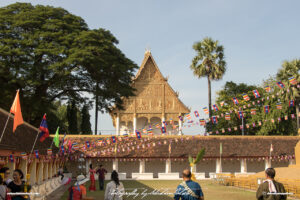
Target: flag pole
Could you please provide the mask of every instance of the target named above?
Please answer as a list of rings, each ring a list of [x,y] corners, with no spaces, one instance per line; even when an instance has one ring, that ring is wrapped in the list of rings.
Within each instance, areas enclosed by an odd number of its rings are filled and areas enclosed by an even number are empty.
[[[9,119],[11,115],[11,113],[9,113],[8,117],[5,124],[4,129],[3,128],[2,134],[0,140],[0,144],[1,142],[3,137],[8,123]]]
[[[38,132],[33,145],[32,149],[30,154],[32,154],[33,151],[38,137],[40,132],[40,130],[38,130]]]

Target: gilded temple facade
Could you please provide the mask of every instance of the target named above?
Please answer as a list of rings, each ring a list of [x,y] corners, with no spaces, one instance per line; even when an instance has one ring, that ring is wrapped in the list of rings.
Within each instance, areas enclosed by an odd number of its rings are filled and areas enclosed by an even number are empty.
[[[134,133],[136,129],[140,131],[152,129],[154,134],[160,134],[162,125],[166,128],[166,134],[182,134],[182,123],[178,117],[190,112],[190,110],[182,103],[178,97],[178,93],[175,92],[168,83],[167,78],[164,78],[153,58],[150,51],[146,51],[145,54],[144,59],[132,83],[134,88],[136,89],[135,96],[123,100],[123,110],[121,110],[114,108],[110,114],[113,120],[113,124],[116,129],[116,135],[120,135]]]

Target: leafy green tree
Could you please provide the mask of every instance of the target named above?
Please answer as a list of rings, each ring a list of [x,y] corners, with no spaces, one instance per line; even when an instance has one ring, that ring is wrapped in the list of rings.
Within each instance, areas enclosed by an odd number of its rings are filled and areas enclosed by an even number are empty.
[[[211,109],[211,81],[214,80],[220,80],[223,76],[226,70],[226,63],[224,59],[224,49],[222,45],[219,45],[219,42],[207,37],[202,40],[203,41],[197,42],[193,45],[193,49],[196,51],[197,55],[193,58],[192,63],[190,67],[196,77],[200,78],[205,77],[207,77],[208,83],[208,101],[209,117],[211,118],[212,114]]]
[[[89,110],[87,105],[85,105],[82,107],[81,114],[81,133],[84,134],[91,134],[92,132],[91,128],[90,117]]]
[[[71,134],[79,134],[78,127],[78,115],[77,117],[78,110],[76,106],[76,104],[74,100],[73,101],[68,103],[67,110],[68,127],[68,133]]]
[[[299,117],[299,110],[300,96],[299,89],[296,85],[292,85],[288,80],[289,78],[294,77],[297,81],[299,85],[300,81],[300,77],[299,73],[300,69],[300,59],[295,59],[291,61],[284,61],[282,65],[282,67],[278,72],[276,76],[277,80],[280,81],[284,80],[283,81],[286,86],[286,87],[290,88],[289,92],[288,93],[284,93],[282,97],[285,101],[294,100],[295,100],[295,109],[297,118],[296,127],[297,125],[297,130],[299,130],[299,122],[300,124]]]
[[[89,94],[98,97],[98,107],[104,111],[106,110],[113,104],[121,105],[121,96],[128,96],[133,95],[133,89],[129,83],[137,66],[122,53],[116,46],[118,43],[117,39],[108,31],[103,29],[90,30],[82,18],[76,16],[61,8],[40,5],[34,6],[28,3],[16,3],[0,8],[0,90],[4,92],[0,102],[0,106],[4,108],[9,109],[13,100],[16,90],[20,88],[20,95],[24,119],[30,123],[38,126],[42,115],[50,112],[52,103],[58,101],[74,100],[76,104],[90,104],[93,99],[88,98]]]

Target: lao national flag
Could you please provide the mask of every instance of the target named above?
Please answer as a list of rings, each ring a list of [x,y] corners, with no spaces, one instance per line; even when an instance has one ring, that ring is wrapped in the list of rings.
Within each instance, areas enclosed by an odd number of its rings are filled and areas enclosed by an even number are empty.
[[[163,125],[166,126],[168,125],[166,121],[163,121]]]
[[[48,136],[49,138],[49,132],[47,123],[46,118],[46,114],[44,114],[44,115],[39,128],[40,132],[39,138],[40,136],[40,142],[43,142]]]
[[[264,106],[264,110],[267,115],[269,112],[269,105],[265,105],[267,106]]]
[[[64,153],[65,151],[65,149],[63,145],[61,147],[61,152]]]
[[[139,139],[141,139],[141,133],[140,132],[136,130],[135,133],[136,131],[136,137]]]
[[[34,150],[35,157],[38,159],[39,158],[39,154],[38,150]]]
[[[198,119],[199,115],[198,111],[194,111],[195,117],[197,117]]]
[[[166,127],[162,127],[161,130],[162,134],[165,134],[166,132]]]
[[[219,110],[218,106],[215,104],[214,103],[213,108],[216,112],[217,111]]]
[[[255,98],[259,98],[260,96],[259,92],[257,91],[259,90],[253,90],[253,95],[254,93]]]
[[[116,136],[112,136],[111,139],[112,143],[116,143]]]
[[[235,105],[238,105],[239,103],[238,99],[236,97],[232,98],[232,99]]]
[[[86,141],[86,148],[90,148],[90,144],[89,141]]]
[[[239,119],[242,119],[244,116],[242,111],[238,111]]]
[[[10,162],[12,162],[13,164],[14,160],[14,156],[12,155],[10,155],[9,158],[10,158]]]
[[[216,123],[217,125],[218,121],[216,116],[212,116],[212,121],[215,125]]]
[[[183,121],[183,117],[182,116],[178,116],[179,120],[182,121]]]
[[[280,81],[275,84],[277,84],[279,88],[284,88],[284,84]]]
[[[290,100],[289,103],[289,107],[293,107],[295,105],[294,100]]]

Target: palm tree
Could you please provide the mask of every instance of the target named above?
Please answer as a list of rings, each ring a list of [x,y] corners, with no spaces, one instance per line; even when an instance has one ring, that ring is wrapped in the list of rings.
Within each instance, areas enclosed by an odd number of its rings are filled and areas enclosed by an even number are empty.
[[[284,61],[282,65],[282,67],[278,72],[276,76],[278,81],[283,81],[286,86],[286,87],[290,88],[290,92],[284,94],[283,98],[288,101],[289,100],[295,100],[296,109],[297,121],[297,132],[299,129],[299,110],[300,96],[299,89],[295,86],[291,85],[289,81],[287,80],[291,77],[294,77],[297,81],[299,85],[300,81],[300,77],[299,73],[300,69],[300,59],[295,59],[291,61]]]
[[[220,42],[216,41],[215,41],[208,37],[207,37],[202,40],[203,41],[197,42],[193,45],[193,49],[197,52],[197,55],[193,58],[192,63],[190,67],[193,71],[194,75],[199,78],[203,77],[207,77],[208,83],[208,99],[209,105],[208,107],[209,111],[209,115],[210,119],[212,115],[211,108],[211,81],[214,80],[220,80],[223,76],[226,70],[226,63],[224,59],[224,50],[223,46],[218,44]]]

